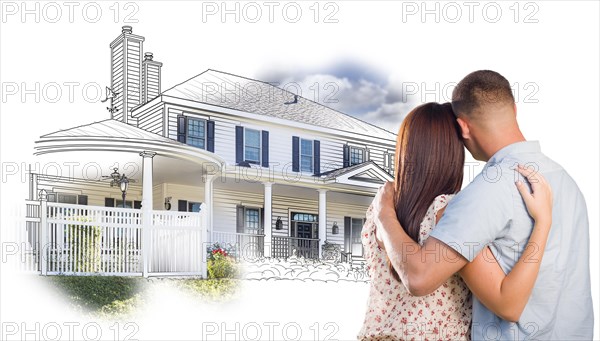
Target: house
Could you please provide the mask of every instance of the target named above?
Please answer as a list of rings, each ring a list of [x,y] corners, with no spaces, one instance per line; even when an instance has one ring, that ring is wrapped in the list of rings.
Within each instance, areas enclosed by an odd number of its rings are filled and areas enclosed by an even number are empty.
[[[75,210],[88,217],[95,209],[99,217],[94,224],[113,219],[107,228],[118,228],[122,211],[133,217],[131,229],[151,223],[168,229],[168,221],[191,228],[200,226],[201,233],[197,237],[204,242],[237,245],[240,254],[256,256],[287,258],[293,253],[309,258],[321,257],[325,243],[339,244],[345,258],[362,256],[360,233],[367,209],[380,184],[393,179],[395,134],[265,82],[210,69],[166,90],[161,89],[161,63],[156,61],[152,53],[143,53],[144,37],[133,34],[131,26],[124,26],[121,33],[110,45],[111,54],[110,119],[42,135],[36,143],[35,154],[60,159],[78,160],[96,175],[85,178],[67,178],[31,173],[29,204],[38,206],[40,198],[56,211]],[[155,261],[160,262],[183,249],[188,237],[168,246],[168,236],[141,236],[139,229],[136,233],[120,231],[109,238],[107,232],[103,232],[102,243],[129,234],[136,237],[125,242],[137,257],[127,262],[139,263],[143,238],[162,238],[163,244],[153,244],[153,252],[168,254]],[[118,273],[154,272],[145,266],[129,272],[123,266]],[[118,188],[124,174],[130,183],[125,193]],[[38,213],[29,217],[35,226],[43,226]],[[48,238],[62,243],[67,237],[54,235],[65,229],[60,229]],[[180,266],[176,272],[187,272],[194,266]],[[110,165],[116,165],[112,177]],[[107,251],[96,251],[106,257]],[[47,213],[48,220],[56,217]]]

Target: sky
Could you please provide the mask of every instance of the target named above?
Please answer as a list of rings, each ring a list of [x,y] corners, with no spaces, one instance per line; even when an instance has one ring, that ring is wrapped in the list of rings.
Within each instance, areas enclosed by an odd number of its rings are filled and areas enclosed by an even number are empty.
[[[25,172],[27,164],[36,161],[32,154],[34,142],[40,135],[109,118],[101,92],[110,82],[110,42],[119,35],[123,25],[132,25],[134,33],[145,37],[144,50],[153,52],[155,60],[162,62],[162,86],[165,90],[210,68],[301,89],[304,96],[396,133],[403,117],[416,105],[431,101],[448,102],[453,86],[465,75],[477,69],[492,69],[504,75],[513,86],[521,128],[528,139],[541,141],[543,152],[561,164],[572,175],[584,194],[588,205],[592,245],[597,245],[599,234],[599,80],[600,4],[595,1],[468,2],[420,1],[258,2],[222,1],[40,2],[3,1],[0,16],[0,81],[1,85],[0,122],[2,177],[1,204],[3,212],[27,196]],[[600,288],[600,254],[598,248],[592,248],[592,288]],[[363,312],[344,311],[353,322]],[[599,293],[596,289],[594,299],[597,322]],[[366,291],[359,289],[356,294],[363,299]],[[340,335],[352,335],[350,329]],[[482,164],[474,164],[477,172]],[[2,297],[8,293],[3,287]]]

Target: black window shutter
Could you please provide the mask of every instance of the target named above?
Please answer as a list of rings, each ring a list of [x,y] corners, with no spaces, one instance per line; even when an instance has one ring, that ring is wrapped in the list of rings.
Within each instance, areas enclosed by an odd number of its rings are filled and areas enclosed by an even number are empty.
[[[207,151],[214,152],[215,138],[215,122],[210,120],[208,121],[207,122],[207,144],[206,142],[207,147]]]
[[[86,195],[78,195],[77,200],[77,204],[82,205],[88,205],[88,196]]]
[[[351,252],[351,217],[345,216],[344,219],[344,251],[347,252]]]
[[[239,233],[244,233],[244,208],[245,207],[237,205],[239,206],[236,206],[236,232]]]
[[[187,200],[178,200],[178,211],[185,212],[187,212]]]
[[[269,132],[264,130],[262,132],[262,167],[264,167],[268,168],[269,166]]]
[[[244,150],[243,142],[244,138],[243,137],[244,132],[242,126],[236,126],[236,132],[235,136],[236,140],[236,163],[238,164],[243,162],[244,161],[243,148]]]
[[[142,204],[142,202],[138,200],[134,200],[133,204],[133,208],[136,209],[141,209],[142,205],[141,202]]]
[[[343,147],[343,168],[349,167],[350,165],[350,145],[349,147],[346,143]]]
[[[115,200],[114,198],[110,198],[106,197],[105,200],[105,207],[115,207]]]
[[[265,227],[265,221],[264,212],[264,208],[261,208],[260,211],[260,228],[261,228],[263,232],[262,232],[264,235]]]
[[[177,120],[177,139],[179,142],[186,143],[187,120],[186,116],[182,115],[178,115]]]
[[[318,176],[319,174],[320,176],[320,141],[318,140],[314,140],[313,143],[314,163],[314,175]]]
[[[293,138],[292,155],[292,171],[297,172],[299,172],[300,168],[299,163],[300,163],[299,156],[299,143],[300,145],[299,137],[293,135],[292,140]]]

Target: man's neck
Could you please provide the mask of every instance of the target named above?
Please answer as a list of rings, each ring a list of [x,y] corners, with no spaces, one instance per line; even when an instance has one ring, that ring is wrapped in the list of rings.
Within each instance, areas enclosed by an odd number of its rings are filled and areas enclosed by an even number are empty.
[[[521,132],[518,128],[513,131],[508,133],[502,134],[493,138],[489,139],[489,142],[485,149],[487,161],[495,154],[500,150],[512,144],[527,141]]]

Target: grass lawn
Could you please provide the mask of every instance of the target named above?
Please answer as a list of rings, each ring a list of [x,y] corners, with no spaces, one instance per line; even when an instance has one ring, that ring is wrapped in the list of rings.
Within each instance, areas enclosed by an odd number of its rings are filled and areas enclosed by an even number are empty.
[[[200,300],[217,301],[232,299],[238,291],[239,285],[239,280],[231,279],[195,279],[191,278],[163,279],[148,279],[137,277],[93,276],[47,276],[49,283],[66,296],[74,309],[100,317],[110,319],[124,318],[132,314],[137,310],[142,307],[150,289],[157,285],[166,283],[172,284],[183,291],[187,291]]]

